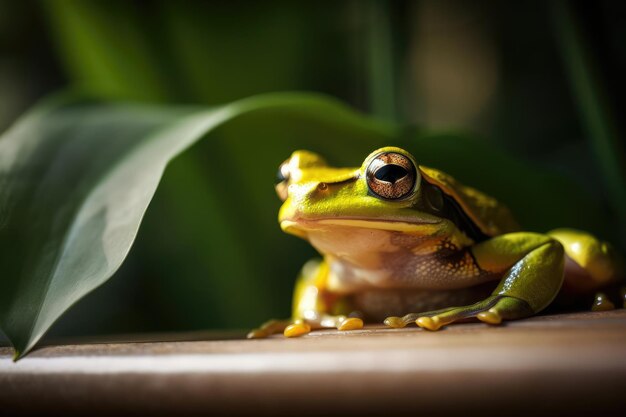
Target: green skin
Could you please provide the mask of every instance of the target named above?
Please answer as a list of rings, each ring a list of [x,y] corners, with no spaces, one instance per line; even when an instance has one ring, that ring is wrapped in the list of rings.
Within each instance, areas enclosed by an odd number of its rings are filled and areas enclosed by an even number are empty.
[[[560,229],[544,234],[519,231],[501,234],[477,222],[470,221],[482,237],[478,239],[459,224],[459,217],[477,219],[482,204],[505,210],[494,200],[475,190],[466,188],[480,197],[472,212],[453,202],[445,189],[424,180],[427,174],[446,174],[418,165],[412,155],[400,148],[388,147],[373,151],[359,168],[330,168],[318,154],[297,150],[280,168],[282,179],[276,188],[284,203],[279,212],[279,222],[284,231],[308,240],[323,256],[323,261],[309,263],[304,267],[295,289],[292,318],[288,320],[272,320],[250,333],[249,337],[262,337],[281,332],[290,337],[304,335],[314,328],[360,329],[364,319],[385,315],[384,323],[391,327],[403,327],[412,322],[425,329],[433,330],[462,319],[475,318],[490,324],[527,317],[539,312],[552,302],[566,282],[568,289],[579,292],[589,292],[615,282],[621,275],[622,264],[609,245],[584,232],[568,229]],[[389,164],[394,165],[395,176],[386,177],[376,169]],[[437,305],[437,310],[420,312],[419,305]],[[462,307],[453,307],[458,299],[473,301]],[[491,295],[475,297],[486,285]],[[514,224],[506,212],[502,221]],[[406,305],[397,304],[396,299],[403,299]]]

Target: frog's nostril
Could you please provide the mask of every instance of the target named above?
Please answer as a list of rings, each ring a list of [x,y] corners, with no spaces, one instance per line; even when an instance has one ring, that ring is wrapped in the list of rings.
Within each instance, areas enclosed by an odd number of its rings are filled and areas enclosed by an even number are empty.
[[[288,186],[288,192],[290,193],[294,193],[296,190],[297,186],[296,184],[292,184]]]

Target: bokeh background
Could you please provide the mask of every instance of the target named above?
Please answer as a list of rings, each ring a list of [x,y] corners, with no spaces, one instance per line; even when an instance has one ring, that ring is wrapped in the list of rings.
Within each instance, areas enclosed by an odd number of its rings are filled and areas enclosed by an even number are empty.
[[[619,1],[571,2],[549,1],[506,2],[502,1],[276,1],[89,1],[79,0],[28,2],[0,0],[0,132],[39,99],[70,86],[103,100],[214,106],[260,93],[280,91],[314,91],[330,95],[373,117],[414,126],[423,131],[462,131],[487,144],[576,181],[581,190],[605,209],[607,228],[596,232],[623,245],[624,193],[623,147],[626,56],[626,7]],[[238,217],[275,216],[280,203],[262,209],[248,205],[245,194],[236,196],[237,206],[228,220],[202,212],[204,167],[213,163],[208,145],[183,155],[172,164],[149,209],[135,245],[121,270],[105,285],[82,300],[53,327],[50,337],[135,332],[151,332],[252,327],[268,318],[288,315],[294,277],[304,260],[316,254],[306,243],[277,232],[267,236],[238,226]],[[266,282],[251,280],[237,259],[260,257],[287,241],[297,256],[276,256],[278,264]],[[478,156],[467,154],[468,165]],[[230,248],[220,254],[220,244]],[[257,245],[259,253],[249,253]]]

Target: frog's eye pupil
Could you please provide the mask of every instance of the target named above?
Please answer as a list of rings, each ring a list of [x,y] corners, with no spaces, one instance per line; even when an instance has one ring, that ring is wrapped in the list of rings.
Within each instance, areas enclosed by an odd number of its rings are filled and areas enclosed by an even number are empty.
[[[397,200],[402,199],[412,194],[416,186],[417,180],[417,171],[415,165],[409,157],[403,154],[395,152],[384,152],[377,155],[371,160],[366,169],[366,173],[367,185],[370,193],[377,197],[389,200]]]
[[[378,180],[388,182],[393,184],[394,183],[408,175],[408,171],[404,168],[398,165],[393,164],[389,164],[381,167],[376,171],[374,175]]]

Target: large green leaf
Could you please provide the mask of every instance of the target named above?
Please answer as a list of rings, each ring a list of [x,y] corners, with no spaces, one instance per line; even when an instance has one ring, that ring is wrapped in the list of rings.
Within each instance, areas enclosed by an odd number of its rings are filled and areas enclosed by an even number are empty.
[[[0,325],[20,354],[28,351],[66,309],[113,274],[127,254],[166,165],[170,160],[212,129],[248,114],[260,114],[278,124],[280,118],[294,119],[305,118],[310,124],[323,117],[323,124],[337,124],[336,134],[346,129],[355,135],[344,141],[344,146],[355,146],[364,152],[384,140],[391,130],[363,120],[334,102],[311,96],[279,95],[247,100],[212,110],[90,104],[45,106],[26,117],[0,139],[0,248],[0,269],[2,273],[0,312]],[[228,229],[214,235],[220,246],[230,246]],[[226,270],[237,276],[240,264],[234,263]],[[282,158],[292,146],[286,142],[279,151]],[[269,148],[256,154],[257,158],[267,158],[271,153]],[[219,231],[223,219],[216,218],[215,226]],[[216,153],[210,157],[218,160],[227,156]],[[229,172],[225,171],[219,181],[227,181]],[[331,137],[318,138],[330,146]],[[254,172],[261,164],[255,164],[246,168]],[[262,214],[274,218],[274,212]]]
[[[549,225],[568,225],[598,230],[602,225],[598,207],[578,192],[575,185],[459,135],[417,134],[367,119],[331,99],[309,94],[275,94],[255,97],[212,109],[70,102],[46,104],[27,115],[0,138],[0,325],[16,349],[16,357],[28,351],[72,304],[108,279],[119,267],[129,251],[143,217],[168,163],[202,137],[209,137],[180,157],[164,183],[168,196],[167,205],[154,220],[165,233],[151,236],[150,242],[157,248],[162,241],[175,242],[168,249],[199,255],[178,266],[169,285],[173,288],[199,282],[184,280],[198,268],[206,272],[206,281],[217,284],[207,287],[223,293],[206,309],[227,322],[234,305],[254,311],[257,320],[264,320],[277,293],[287,294],[292,276],[286,276],[282,265],[302,262],[303,251],[289,237],[281,235],[275,221],[278,204],[271,187],[277,165],[296,148],[307,148],[326,154],[331,162],[342,165],[357,165],[374,148],[392,143],[408,147],[419,160],[449,171],[468,183],[500,196],[512,207],[521,206],[522,219],[532,230]],[[175,223],[193,230],[195,224],[210,226],[182,236],[169,223]]]

